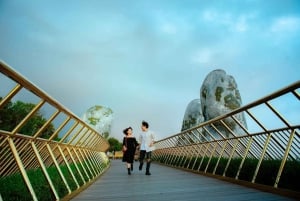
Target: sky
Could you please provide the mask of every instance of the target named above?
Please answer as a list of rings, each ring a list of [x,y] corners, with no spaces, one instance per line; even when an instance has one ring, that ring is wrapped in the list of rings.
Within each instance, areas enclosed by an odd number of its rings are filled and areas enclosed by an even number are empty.
[[[263,97],[299,80],[300,76],[300,0],[244,0],[206,0],[80,0],[49,1],[29,0],[0,0],[0,58],[81,118],[85,111],[96,104],[111,108],[114,112],[114,117],[111,135],[119,139],[123,138],[122,129],[132,125],[135,136],[139,134],[141,121],[146,120],[159,139],[175,134],[180,131],[185,109],[189,102],[200,97],[200,88],[207,74],[216,69],[222,69],[235,78],[244,105]]]

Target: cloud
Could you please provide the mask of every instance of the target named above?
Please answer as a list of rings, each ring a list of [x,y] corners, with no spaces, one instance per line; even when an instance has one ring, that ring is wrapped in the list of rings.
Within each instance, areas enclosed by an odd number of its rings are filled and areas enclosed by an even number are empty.
[[[244,4],[237,1],[223,3],[222,1],[154,1],[104,1],[51,1],[51,3],[28,1],[20,5],[12,0],[5,3],[0,9],[0,23],[4,28],[0,40],[0,57],[66,106],[80,116],[91,106],[97,104],[111,107],[116,114],[113,129],[114,135],[119,135],[121,130],[131,122],[139,128],[140,120],[149,120],[154,130],[165,135],[179,131],[185,109],[188,103],[199,96],[199,89],[203,80],[208,73],[216,68],[222,68],[235,77],[242,93],[246,93],[245,102],[258,98],[266,92],[271,92],[299,78],[299,58],[300,44],[296,36],[299,36],[299,10],[296,3],[277,2],[268,3],[264,2],[248,1]],[[278,39],[284,39],[278,46],[274,45]],[[249,84],[249,80],[255,84]]]
[[[235,24],[235,30],[237,30],[239,32],[243,32],[248,31],[246,30],[250,27],[249,26],[247,22],[247,18],[243,16],[241,18],[240,16]]]
[[[161,26],[161,30],[165,33],[170,34],[172,35],[177,33],[177,29],[176,26],[170,23],[165,23]]]
[[[202,65],[208,65],[212,63],[213,61],[214,56],[214,52],[211,49],[207,48],[202,48],[204,49],[200,49],[194,52],[191,57],[191,62],[194,63]]]
[[[254,12],[244,13],[240,13],[238,14],[227,11],[220,11],[208,9],[203,11],[201,17],[204,22],[211,23],[212,25],[225,27],[228,31],[235,32],[240,32],[240,33],[248,31],[249,28],[250,30],[250,25],[251,21],[255,20],[258,13]]]
[[[289,16],[284,16],[286,17],[282,17],[275,19],[273,23],[271,24],[270,31],[274,33],[282,33],[286,34],[289,32],[296,32],[299,30],[300,26],[300,19],[299,17]]]

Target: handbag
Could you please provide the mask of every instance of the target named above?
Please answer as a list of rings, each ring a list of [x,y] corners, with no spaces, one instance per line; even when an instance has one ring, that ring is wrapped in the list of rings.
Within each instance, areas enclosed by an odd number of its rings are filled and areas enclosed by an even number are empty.
[[[125,146],[123,145],[122,149],[123,153],[127,151],[127,137],[125,137]]]

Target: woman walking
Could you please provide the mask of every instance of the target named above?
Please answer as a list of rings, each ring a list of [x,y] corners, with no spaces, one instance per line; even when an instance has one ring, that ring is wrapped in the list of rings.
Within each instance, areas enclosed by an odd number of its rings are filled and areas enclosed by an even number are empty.
[[[127,162],[127,165],[128,175],[131,175],[131,171],[133,170],[133,164],[134,156],[136,149],[136,148],[138,145],[138,143],[136,139],[132,134],[132,129],[133,128],[129,127],[125,129],[124,128],[123,132],[125,135],[125,137],[123,139],[123,162]]]

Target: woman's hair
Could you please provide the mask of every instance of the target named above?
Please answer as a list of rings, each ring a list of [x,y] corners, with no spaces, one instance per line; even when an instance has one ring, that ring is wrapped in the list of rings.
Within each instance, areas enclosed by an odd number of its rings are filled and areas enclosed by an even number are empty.
[[[144,121],[142,121],[142,126],[147,127],[145,128],[149,128],[149,126],[148,122]]]
[[[129,128],[125,128],[123,131],[124,134],[127,135],[128,135],[128,130],[131,129],[132,131],[132,127],[127,127]]]

